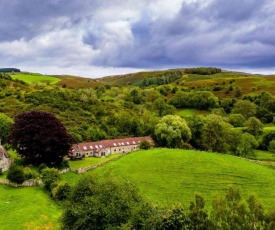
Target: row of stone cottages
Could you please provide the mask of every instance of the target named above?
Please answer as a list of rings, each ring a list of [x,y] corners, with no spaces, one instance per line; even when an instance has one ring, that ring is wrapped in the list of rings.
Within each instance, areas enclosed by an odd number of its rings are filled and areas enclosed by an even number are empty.
[[[154,143],[153,139],[149,136],[144,136],[146,137],[137,137],[118,139],[109,140],[105,140],[94,142],[88,142],[76,144],[73,145],[71,150],[69,153],[69,157],[72,159],[80,159],[86,157],[94,156],[95,157],[103,157],[108,156],[112,154],[122,153],[126,153],[134,151],[139,149],[139,144],[140,146],[141,141],[148,141],[153,147]]]
[[[126,153],[134,151],[139,149],[139,145],[141,141],[148,141],[153,147],[154,143],[152,138],[148,136],[143,137],[138,137],[119,139],[108,140],[104,140],[96,142],[88,142],[76,144],[73,145],[71,150],[69,153],[69,157],[72,159],[79,159],[92,156],[99,157],[103,157],[118,153]],[[6,150],[0,143],[0,168],[3,172],[8,170],[11,164],[10,154]]]

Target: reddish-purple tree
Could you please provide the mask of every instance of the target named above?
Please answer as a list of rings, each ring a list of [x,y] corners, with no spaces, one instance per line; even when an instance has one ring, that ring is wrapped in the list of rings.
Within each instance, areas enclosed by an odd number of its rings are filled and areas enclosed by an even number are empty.
[[[9,141],[11,145],[18,153],[20,155],[25,158],[27,162],[37,165],[44,163],[50,166],[59,166],[62,161],[63,161],[63,157],[67,154],[70,148],[74,141],[73,137],[68,133],[62,123],[53,115],[47,112],[33,111],[19,114],[15,117],[15,122],[12,127],[12,131],[10,136]]]

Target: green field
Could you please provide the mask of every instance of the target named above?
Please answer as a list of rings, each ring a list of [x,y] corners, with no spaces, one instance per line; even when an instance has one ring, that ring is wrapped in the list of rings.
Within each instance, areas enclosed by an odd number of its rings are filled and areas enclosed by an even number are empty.
[[[181,117],[186,117],[194,115],[205,115],[210,114],[210,112],[205,110],[191,109],[184,109],[180,110],[177,110],[176,115],[183,116]]]
[[[74,171],[79,168],[83,168],[94,165],[99,163],[104,162],[117,157],[121,155],[119,154],[111,154],[113,155],[104,158],[90,157],[85,158],[80,160],[69,161],[69,165],[70,165],[72,171]]]
[[[127,178],[136,183],[143,195],[151,201],[162,204],[180,202],[187,204],[193,199],[196,192],[202,193],[207,202],[206,206],[209,206],[213,195],[218,193],[224,195],[225,191],[230,184],[240,188],[244,197],[254,194],[258,196],[266,208],[274,207],[275,199],[275,170],[269,168],[255,163],[232,156],[205,152],[184,150],[160,149],[154,149],[154,150],[134,152],[124,157],[117,161],[112,162],[94,170],[88,173],[99,175],[112,174],[122,178]]]
[[[55,84],[60,81],[61,81],[61,79],[50,76],[48,76],[37,74],[31,74],[21,73],[19,74],[15,74],[11,75],[12,79],[17,80],[15,79],[21,80],[28,83],[42,83]]]
[[[264,126],[264,131],[275,131],[275,126],[266,126],[265,128]]]
[[[60,207],[55,203],[42,187],[20,188],[16,188],[0,185],[0,208],[1,212],[0,219],[0,226],[1,230],[33,229],[59,229],[59,218],[62,212]]]

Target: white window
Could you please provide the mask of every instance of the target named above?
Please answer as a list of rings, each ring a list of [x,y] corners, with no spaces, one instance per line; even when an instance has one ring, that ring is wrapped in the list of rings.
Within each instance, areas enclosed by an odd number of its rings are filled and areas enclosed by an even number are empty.
[[[90,146],[90,149],[93,149],[93,146]]]
[[[102,145],[99,145],[100,148],[102,148]]]
[[[87,147],[85,146],[82,148],[85,150],[87,150]]]
[[[122,145],[124,145],[124,142],[122,142]]]
[[[126,142],[127,145],[129,145],[129,142]]]
[[[131,143],[136,144],[136,142],[134,141]]]
[[[114,146],[117,146],[116,143],[113,143]]]
[[[95,145],[96,148],[98,148],[98,145]]]

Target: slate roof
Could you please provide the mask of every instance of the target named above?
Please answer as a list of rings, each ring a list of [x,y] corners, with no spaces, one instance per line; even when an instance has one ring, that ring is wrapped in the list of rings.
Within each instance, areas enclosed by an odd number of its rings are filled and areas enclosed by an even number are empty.
[[[72,152],[79,151],[93,151],[97,152],[103,149],[113,147],[120,147],[134,145],[138,145],[141,141],[146,140],[152,143],[154,143],[154,142],[150,136],[146,136],[144,137],[136,137],[119,139],[105,140],[94,142],[88,142],[76,144],[72,146]]]
[[[0,146],[0,158],[4,157],[3,156],[4,154],[6,158],[10,158],[10,155],[3,146]]]

